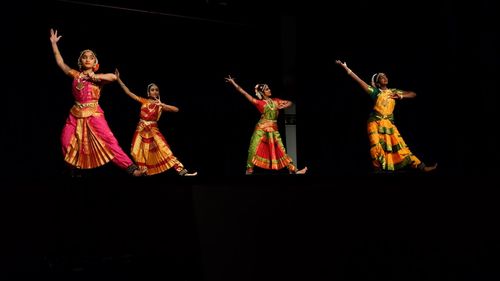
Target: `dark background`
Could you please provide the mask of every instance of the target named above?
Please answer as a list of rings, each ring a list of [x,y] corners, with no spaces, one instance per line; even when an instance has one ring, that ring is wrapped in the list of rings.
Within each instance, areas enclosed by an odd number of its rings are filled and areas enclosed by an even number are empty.
[[[499,234],[495,223],[499,213],[497,201],[498,139],[498,15],[495,2],[420,1],[399,3],[368,1],[286,3],[263,1],[78,1],[10,2],[3,10],[8,17],[2,17],[2,74],[4,102],[3,170],[5,177],[0,196],[2,230],[0,272],[67,272],[82,274],[104,271],[125,276],[153,274],[174,280],[261,280],[265,279],[402,280],[498,280]],[[72,178],[66,173],[60,147],[60,133],[72,105],[71,82],[56,65],[49,42],[50,28],[56,28],[63,37],[58,44],[66,63],[76,68],[79,51],[89,48],[96,52],[103,73],[119,68],[124,82],[136,93],[144,96],[147,83],[156,82],[160,87],[163,101],[180,107],[180,113],[162,115],[159,125],[174,153],[188,168],[199,171],[199,177],[182,179],[169,171],[154,177],[132,178],[111,164],[91,171],[82,178]],[[308,175],[269,174],[243,175],[250,136],[259,116],[257,110],[223,80],[230,73],[249,93],[257,82],[269,83],[275,96],[296,102],[298,166],[309,166]],[[334,64],[336,59],[344,60],[361,78],[368,80],[374,72],[387,72],[392,87],[416,91],[417,98],[398,102],[395,113],[398,127],[413,152],[426,163],[439,162],[437,173],[371,174],[366,124],[372,101],[341,67]],[[139,105],[126,96],[116,83],[104,86],[100,102],[112,130],[127,153],[138,117]],[[283,113],[279,129],[285,132]]]

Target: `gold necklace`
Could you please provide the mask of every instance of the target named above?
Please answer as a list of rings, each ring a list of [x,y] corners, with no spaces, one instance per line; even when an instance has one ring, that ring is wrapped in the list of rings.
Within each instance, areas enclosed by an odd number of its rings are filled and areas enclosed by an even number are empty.
[[[84,74],[85,73],[81,72],[78,77],[77,82],[78,82],[77,84],[76,89],[80,91],[83,89],[84,85],[82,81],[82,79],[84,75]]]
[[[276,108],[276,104],[274,102],[271,98],[267,98],[269,99],[266,99],[266,102],[271,110],[274,110]]]
[[[387,106],[389,103],[391,99],[389,96],[393,92],[389,90],[391,89],[380,89],[382,96],[383,94],[382,99],[383,97],[382,104],[385,106]]]

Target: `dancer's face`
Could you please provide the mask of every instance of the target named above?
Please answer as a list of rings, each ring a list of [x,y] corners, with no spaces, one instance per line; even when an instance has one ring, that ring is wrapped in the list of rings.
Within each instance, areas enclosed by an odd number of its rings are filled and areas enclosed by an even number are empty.
[[[83,69],[89,69],[93,68],[96,64],[96,58],[93,52],[89,51],[85,51],[81,56],[80,58],[80,62],[82,66]]]
[[[159,97],[159,92],[160,94],[159,87],[155,85],[154,85],[150,87],[148,94],[149,97],[154,98],[155,98],[155,99]]]
[[[265,84],[262,89],[262,91],[265,96],[270,97],[272,95],[271,90],[268,86],[269,85]]]
[[[388,79],[385,73],[380,73],[378,77],[378,79],[377,83],[382,86],[384,86],[388,84]]]

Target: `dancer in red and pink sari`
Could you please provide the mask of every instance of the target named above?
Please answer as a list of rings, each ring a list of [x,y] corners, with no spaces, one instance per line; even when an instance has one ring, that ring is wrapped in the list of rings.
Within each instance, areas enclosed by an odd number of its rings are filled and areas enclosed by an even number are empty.
[[[160,99],[160,91],[158,86],[154,83],[147,85],[147,98],[140,97],[132,92],[124,83],[120,77],[119,70],[114,70],[119,84],[127,95],[141,104],[140,117],[132,141],[131,150],[131,154],[137,165],[141,168],[147,168],[147,175],[155,175],[166,171],[172,168],[181,176],[196,176],[198,172],[189,172],[173,153],[163,134],[159,130],[157,122],[160,119],[162,112],[178,112],[179,108],[175,106],[163,103]]]
[[[61,135],[62,149],[65,162],[75,169],[90,169],[102,166],[110,161],[134,176],[142,176],[146,171],[138,168],[122,149],[109,127],[105,118],[103,110],[98,104],[103,85],[117,80],[115,74],[111,73],[101,74],[95,74],[99,67],[98,61],[93,51],[89,50],[82,51],[78,59],[79,70],[71,69],[64,61],[57,44],[61,37],[56,30],[51,29],[50,39],[56,62],[63,72],[73,78],[72,91],[75,102],[67,119]]]

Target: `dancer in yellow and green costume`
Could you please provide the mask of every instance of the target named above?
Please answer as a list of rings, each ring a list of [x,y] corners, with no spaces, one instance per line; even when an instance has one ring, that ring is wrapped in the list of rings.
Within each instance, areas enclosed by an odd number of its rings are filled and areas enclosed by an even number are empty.
[[[385,73],[377,73],[372,76],[371,85],[369,85],[361,79],[348,67],[346,63],[338,60],[335,62],[342,66],[353,79],[370,95],[374,102],[373,110],[369,117],[367,126],[370,145],[370,151],[373,167],[378,171],[393,171],[409,167],[428,172],[435,170],[438,164],[427,166],[412,153],[400,134],[394,122],[393,112],[396,104],[396,100],[402,100],[416,97],[416,93],[412,91],[405,91],[398,89],[388,88],[388,79]]]
[[[293,174],[305,174],[308,167],[298,170],[291,158],[286,152],[281,136],[279,132],[277,123],[279,111],[292,105],[290,101],[275,98],[271,98],[271,91],[267,84],[257,84],[254,89],[258,100],[249,94],[235,82],[234,78],[229,76],[224,79],[231,84],[253,104],[255,105],[261,114],[261,118],[257,123],[250,142],[246,167],[246,174],[252,174],[254,171],[254,166],[264,169],[271,170],[278,170],[286,168]]]

